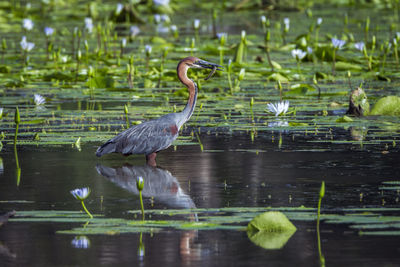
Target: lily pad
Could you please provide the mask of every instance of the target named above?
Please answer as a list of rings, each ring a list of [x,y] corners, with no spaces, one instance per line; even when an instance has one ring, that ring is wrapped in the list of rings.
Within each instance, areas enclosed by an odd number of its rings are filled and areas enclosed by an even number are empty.
[[[389,115],[400,116],[400,97],[396,96],[387,96],[378,100],[378,101],[373,107],[370,113],[370,115]]]
[[[272,211],[263,213],[257,216],[248,224],[247,229],[247,234],[250,240],[255,244],[266,249],[279,249],[283,247],[294,233],[296,232],[296,228],[282,212],[276,211]]]

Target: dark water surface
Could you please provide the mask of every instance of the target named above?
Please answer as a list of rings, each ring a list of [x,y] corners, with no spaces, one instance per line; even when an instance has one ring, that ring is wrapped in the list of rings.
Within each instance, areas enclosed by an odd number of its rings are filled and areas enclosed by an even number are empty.
[[[99,159],[94,156],[96,144],[84,145],[81,152],[68,147],[47,149],[22,147],[18,150],[19,163],[22,170],[20,184],[16,187],[15,162],[14,153],[6,149],[2,151],[3,168],[0,178],[1,211],[52,210],[81,210],[80,204],[70,195],[69,190],[87,185],[93,190],[86,204],[91,212],[111,217],[138,219],[127,211],[140,209],[135,183],[136,174],[145,177],[145,209],[182,208],[257,207],[271,206],[276,207],[316,207],[321,180],[325,180],[327,189],[323,204],[323,212],[340,212],[341,208],[359,207],[398,207],[398,191],[382,192],[379,188],[383,181],[398,180],[400,175],[399,152],[395,146],[388,154],[378,147],[333,146],[328,144],[308,144],[303,140],[292,141],[290,135],[284,135],[281,150],[276,141],[271,143],[271,136],[259,137],[252,144],[247,136],[215,137],[203,135],[202,140],[205,150],[201,152],[199,146],[182,146],[159,153],[157,169],[145,166],[143,156],[125,158],[116,154]],[[246,232],[234,230],[164,230],[158,233],[142,235],[145,252],[142,257],[138,253],[140,234],[89,235],[90,245],[87,249],[73,247],[74,235],[56,234],[57,230],[70,229],[75,226],[68,223],[34,223],[10,221],[0,228],[0,261],[2,266],[34,265],[38,266],[115,264],[157,266],[164,264],[171,266],[294,266],[318,266],[319,262],[315,222],[293,221],[298,230],[281,250],[266,250],[253,244],[248,238]],[[351,264],[355,266],[394,266],[400,262],[399,236],[363,236],[346,225],[321,224],[321,247],[327,266],[337,266]],[[5,200],[24,200],[29,202],[12,203]],[[255,148],[264,151],[259,153],[253,152]]]

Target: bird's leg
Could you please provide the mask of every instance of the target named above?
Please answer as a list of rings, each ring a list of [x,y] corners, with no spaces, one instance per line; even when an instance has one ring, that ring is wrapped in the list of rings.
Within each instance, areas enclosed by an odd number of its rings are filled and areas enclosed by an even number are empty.
[[[147,165],[149,165],[155,167],[156,167],[156,156],[157,156],[156,152],[153,152],[153,153],[146,155],[146,161]]]

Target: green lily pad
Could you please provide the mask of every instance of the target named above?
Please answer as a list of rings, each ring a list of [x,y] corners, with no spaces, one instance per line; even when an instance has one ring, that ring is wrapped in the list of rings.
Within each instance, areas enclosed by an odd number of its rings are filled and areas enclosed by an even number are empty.
[[[296,228],[282,212],[276,211],[272,211],[263,213],[257,216],[248,224],[247,229],[247,234],[250,240],[255,244],[263,248],[268,249],[279,249],[283,247],[294,233],[296,232]]]
[[[390,115],[399,116],[400,114],[400,97],[394,96],[387,96],[378,100],[378,101],[373,107],[370,113],[370,115]]]

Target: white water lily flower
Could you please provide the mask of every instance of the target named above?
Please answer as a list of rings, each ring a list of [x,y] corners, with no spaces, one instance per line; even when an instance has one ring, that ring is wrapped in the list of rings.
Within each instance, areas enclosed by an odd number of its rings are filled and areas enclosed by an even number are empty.
[[[291,51],[291,53],[294,59],[295,58],[297,60],[301,60],[305,57],[307,53],[303,51],[300,49],[295,49]]]
[[[150,45],[145,45],[145,50],[146,54],[150,55],[152,51],[152,46]]]
[[[72,190],[70,192],[76,199],[82,201],[88,197],[90,193],[90,188],[88,187],[83,187],[85,188],[80,188]]]
[[[156,24],[159,24],[161,21],[161,15],[159,14],[155,14],[154,16],[154,20]]]
[[[86,249],[90,247],[90,240],[85,236],[76,236],[71,242],[72,246],[75,248],[82,249]]]
[[[287,31],[290,29],[290,19],[288,18],[284,18],[283,20],[285,27],[284,29]]]
[[[365,43],[361,41],[362,42],[355,43],[354,46],[357,50],[362,51],[364,50],[365,44]]]
[[[218,33],[216,34],[218,39],[221,40],[222,37],[226,38],[224,39],[226,40],[228,36],[228,34],[224,32],[220,33]]]
[[[337,49],[342,49],[343,45],[344,46],[346,42],[345,40],[335,39],[337,38],[332,38],[332,41],[331,39],[333,47]]]
[[[92,33],[93,29],[94,25],[93,27],[93,22],[91,18],[86,18],[84,19],[85,25],[85,29],[90,33]]]
[[[45,27],[44,30],[46,36],[50,36],[53,35],[54,31],[54,29],[50,27]]]
[[[34,94],[34,102],[37,106],[42,105],[44,105],[46,101],[44,97],[39,94]]]
[[[20,44],[20,45],[22,49],[23,50],[27,52],[31,51],[34,48],[35,44],[31,42],[27,42],[26,40],[26,36],[23,36],[21,41]]]
[[[115,14],[118,15],[120,14],[124,7],[124,5],[120,3],[118,3],[116,9]]]
[[[130,34],[133,38],[134,37],[140,33],[140,28],[137,26],[131,26],[130,29]]]
[[[66,63],[68,62],[68,58],[70,58],[66,55],[67,56],[62,56],[60,57],[61,61],[61,62]]]
[[[27,19],[23,19],[23,28],[29,31],[33,29],[34,25],[33,21],[30,19],[25,18]]]
[[[317,20],[317,25],[320,26],[322,24],[323,20],[320,16]]]
[[[199,29],[200,25],[200,20],[198,19],[194,19],[193,25],[195,29]]]
[[[153,0],[153,4],[157,6],[168,6],[170,2],[170,0]]]
[[[307,54],[311,55],[313,53],[313,49],[311,47],[307,47]]]
[[[272,103],[267,104],[267,107],[270,112],[275,113],[275,116],[277,116],[285,114],[288,110],[289,106],[289,101],[280,101],[282,102]]]
[[[264,15],[263,14],[260,18],[262,24],[264,25],[266,22],[266,16]]]
[[[126,47],[127,41],[127,39],[126,38],[122,38],[121,41],[121,43],[122,47]]]

